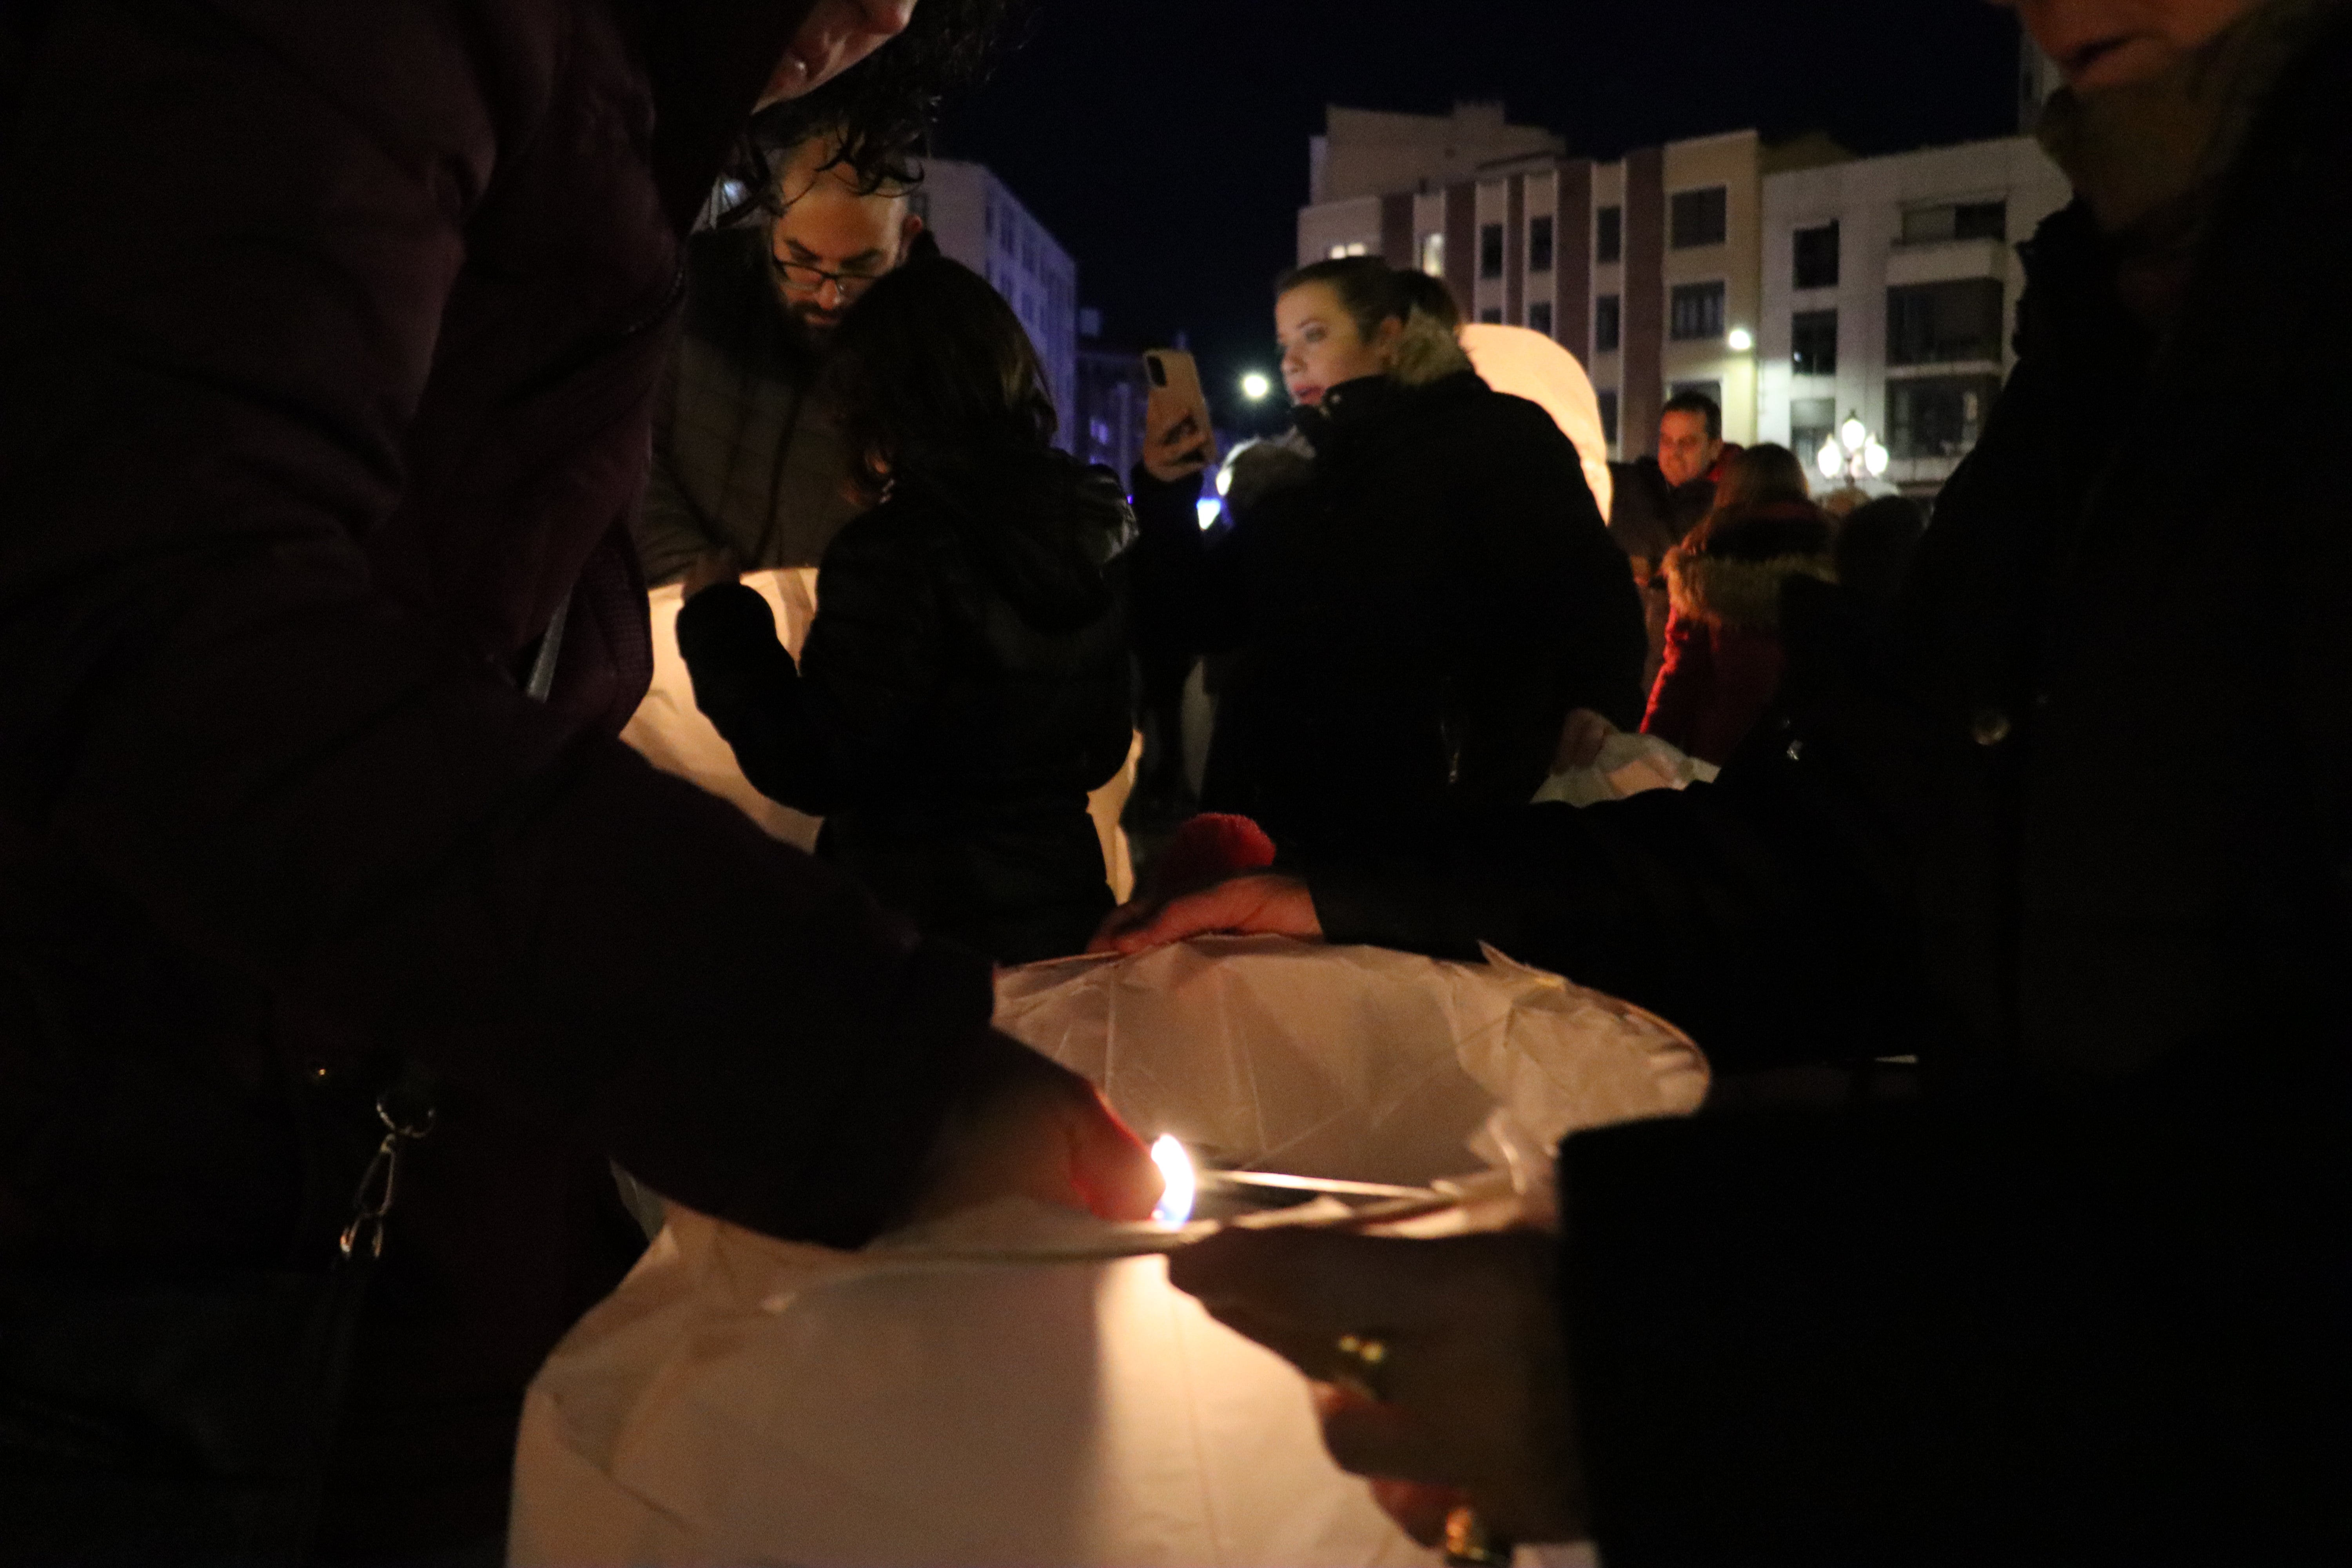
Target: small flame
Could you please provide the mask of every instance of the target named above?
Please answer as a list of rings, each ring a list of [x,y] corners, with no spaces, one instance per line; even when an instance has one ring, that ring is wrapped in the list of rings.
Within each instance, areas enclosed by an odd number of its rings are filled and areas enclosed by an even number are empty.
[[[1151,1146],[1150,1156],[1164,1180],[1163,1194],[1152,1215],[1156,1222],[1172,1228],[1181,1226],[1190,1220],[1195,1201],[1196,1183],[1193,1165],[1184,1146],[1171,1135],[1162,1134]]]

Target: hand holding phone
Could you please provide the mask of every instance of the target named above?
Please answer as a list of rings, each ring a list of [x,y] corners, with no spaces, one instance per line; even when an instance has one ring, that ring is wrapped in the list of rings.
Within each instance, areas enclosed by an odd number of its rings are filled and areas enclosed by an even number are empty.
[[[1148,472],[1165,484],[1204,470],[1217,457],[1211,416],[1192,356],[1182,350],[1150,350],[1143,356],[1149,384],[1142,462]]]

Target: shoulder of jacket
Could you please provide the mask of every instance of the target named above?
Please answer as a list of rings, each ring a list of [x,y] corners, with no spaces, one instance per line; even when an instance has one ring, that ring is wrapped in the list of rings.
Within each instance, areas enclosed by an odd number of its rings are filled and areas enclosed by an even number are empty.
[[[1665,556],[1665,571],[1672,606],[1686,618],[1707,625],[1751,630],[1777,630],[1780,625],[1781,587],[1786,582],[1800,575],[1834,583],[1835,569],[1829,552],[1793,552],[1758,559],[1717,555],[1679,544]]]

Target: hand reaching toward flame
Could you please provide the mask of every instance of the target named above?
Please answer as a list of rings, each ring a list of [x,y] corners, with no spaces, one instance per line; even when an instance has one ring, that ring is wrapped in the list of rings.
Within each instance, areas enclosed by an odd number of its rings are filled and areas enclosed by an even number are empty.
[[[1120,1222],[1150,1219],[1162,1192],[1162,1178],[1144,1145],[1088,1082],[1026,1047],[1001,1038],[1002,1064],[973,1100],[952,1110],[935,1146],[919,1194],[905,1221],[932,1219],[1005,1196],[1021,1195]]]
[[[1115,910],[1094,938],[1087,951],[1129,955],[1202,934],[1279,934],[1317,942],[1324,935],[1311,894],[1305,881],[1273,873],[1239,876],[1157,905],[1139,901]]]

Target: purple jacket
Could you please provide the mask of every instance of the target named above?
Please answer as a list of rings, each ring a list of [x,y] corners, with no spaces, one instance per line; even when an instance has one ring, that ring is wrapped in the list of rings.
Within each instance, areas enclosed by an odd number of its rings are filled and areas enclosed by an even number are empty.
[[[925,943],[837,877],[613,740],[647,679],[647,634],[626,523],[646,468],[648,407],[679,304],[681,233],[808,0],[383,0],[352,7],[303,0],[60,1],[1,107],[0,311],[0,1265],[58,1258],[153,1269],[318,1259],[349,1202],[385,1058],[418,1058],[442,1079],[440,1127],[414,1156],[364,1337],[334,1520],[347,1544],[398,1548],[498,1529],[518,1395],[552,1342],[635,1256],[606,1161],[691,1205],[782,1235],[856,1244],[906,1198],[947,1104],[995,1058],[986,964]],[[552,701],[529,700],[520,673],[569,602]]]

